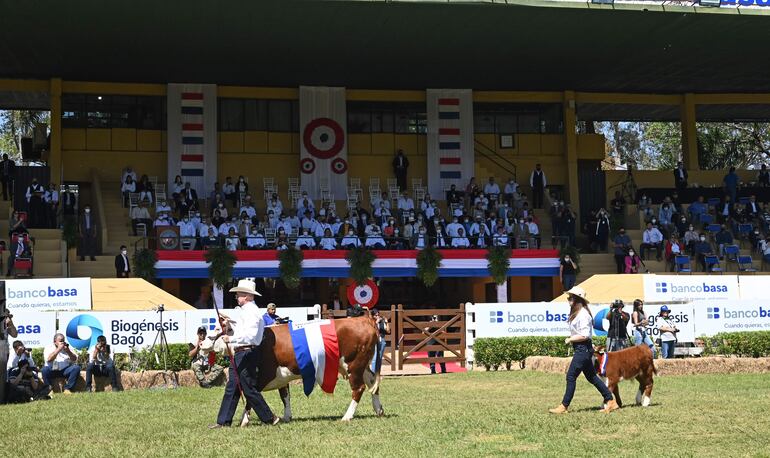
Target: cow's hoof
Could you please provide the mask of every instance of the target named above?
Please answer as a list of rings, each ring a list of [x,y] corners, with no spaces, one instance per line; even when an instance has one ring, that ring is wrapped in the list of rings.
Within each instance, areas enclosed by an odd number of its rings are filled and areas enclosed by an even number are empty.
[[[379,417],[383,417],[384,415],[384,409],[381,408],[379,411],[376,411],[376,415]]]
[[[285,416],[281,418],[281,420],[283,423],[287,423],[291,422],[292,418],[291,416]]]
[[[341,422],[348,423],[353,419],[351,418],[343,417],[341,420]]]

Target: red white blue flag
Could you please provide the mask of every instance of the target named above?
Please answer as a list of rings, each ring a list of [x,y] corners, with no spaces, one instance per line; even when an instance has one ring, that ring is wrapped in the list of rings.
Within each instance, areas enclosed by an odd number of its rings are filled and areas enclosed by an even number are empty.
[[[321,320],[298,324],[289,323],[289,328],[296,359],[302,376],[304,392],[308,397],[313,390],[316,383],[325,393],[333,393],[336,386],[340,355],[335,325],[332,320]]]
[[[440,196],[454,183],[460,190],[473,174],[474,160],[472,90],[429,89],[426,94],[428,131],[427,136],[428,184],[429,192],[434,196]]]

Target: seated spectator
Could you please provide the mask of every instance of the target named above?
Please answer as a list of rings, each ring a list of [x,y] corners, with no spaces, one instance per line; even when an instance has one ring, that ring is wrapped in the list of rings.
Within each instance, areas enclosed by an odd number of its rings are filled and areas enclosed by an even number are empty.
[[[264,233],[258,230],[257,226],[252,226],[249,234],[246,238],[246,247],[249,249],[261,249],[265,247],[267,243]]]
[[[284,223],[284,227],[288,227],[294,229],[300,229],[301,222],[296,209],[291,209],[288,216],[286,218]],[[287,233],[291,233],[290,229]],[[279,222],[280,224],[280,217]],[[311,215],[312,217],[312,212]]]
[[[214,183],[214,185],[213,190],[210,192],[209,197],[209,201],[210,207],[214,207],[216,205],[212,205],[217,201],[217,197],[218,195],[221,200],[222,196],[222,191],[220,183],[218,181]]]
[[[688,230],[690,225],[687,220],[686,216],[683,214],[676,219],[676,223],[674,229],[679,235],[684,235]]]
[[[173,222],[170,218],[168,214],[164,213],[158,213],[156,218],[154,222],[154,227],[160,227],[171,226]]]
[[[658,215],[658,223],[660,228],[666,233],[670,233],[674,230],[673,217],[674,216],[673,207],[670,203],[664,202],[660,207]]]
[[[12,370],[9,372],[8,381],[6,385],[6,398],[3,402],[14,403],[22,403],[35,400],[50,399],[50,395],[51,388],[40,381],[38,373],[32,358],[28,357],[20,359],[17,356]],[[14,343],[14,349],[21,343],[19,340]]]
[[[295,247],[302,250],[315,248],[316,244],[315,240],[310,234],[310,230],[305,227],[302,231],[301,235],[298,236],[295,242]]]
[[[500,225],[501,226],[497,226],[497,232],[493,235],[492,240],[493,246],[500,246],[507,247],[511,245],[509,245],[508,234],[506,234],[504,226]]]
[[[474,205],[475,199],[481,194],[481,190],[476,182],[475,176],[470,178],[469,183],[466,187],[465,192],[465,197],[470,200],[468,201]]]
[[[528,230],[529,228],[530,239],[533,239],[536,245],[537,249],[540,249],[542,241],[541,239],[539,227],[537,223],[534,219],[532,215],[527,218]]]
[[[671,271],[674,271],[675,264],[675,260],[676,256],[685,255],[685,248],[683,243],[679,241],[678,236],[674,233],[666,243],[665,248],[665,256],[667,267],[671,267]]]
[[[390,209],[385,206],[386,201],[380,201],[378,207],[374,211],[374,215],[377,221],[381,224],[386,221],[391,215]]]
[[[695,255],[695,246],[699,239],[699,233],[695,229],[694,225],[690,224],[687,229],[685,233],[683,241],[685,246],[688,250],[691,255]]]
[[[241,245],[239,236],[237,235],[235,227],[230,227],[227,232],[227,236],[225,240],[225,246],[227,250],[232,251],[236,251],[240,249]]]
[[[155,210],[156,214],[164,212],[169,213],[173,210],[172,209],[171,207],[165,199],[161,199],[161,200],[157,202]]]
[[[240,216],[240,220],[236,220],[236,232],[240,237],[245,238],[250,232],[253,222],[246,212],[242,212]]]
[[[751,195],[745,209],[745,211],[749,219],[754,220],[758,218],[761,212],[760,204],[756,200],[756,195]]]
[[[718,220],[721,223],[727,222],[733,215],[734,211],[734,204],[731,199],[729,195],[726,195],[716,208],[716,212]]]
[[[133,181],[137,181],[137,175],[135,171],[133,170],[131,166],[127,166],[127,167],[123,169],[121,176],[121,183],[126,181],[126,179],[129,175],[131,177]]]
[[[724,259],[724,250],[725,246],[733,244],[734,240],[733,235],[727,228],[726,224],[722,224],[719,232],[716,233],[715,237],[715,241],[720,259]]]
[[[221,246],[221,239],[217,235],[216,228],[212,226],[208,226],[208,235],[201,238],[201,244],[203,249],[207,249],[213,246]]]
[[[634,274],[638,273],[642,262],[639,256],[635,253],[633,249],[630,249],[624,260],[625,264],[625,274]]]
[[[31,372],[37,373],[39,371],[34,360],[31,355],[31,351],[25,347],[22,341],[17,340],[12,343],[13,357],[8,359],[7,370],[7,377],[10,379],[18,375],[20,371],[20,362],[27,361],[27,369]]]
[[[198,198],[196,190],[191,188],[190,182],[186,182],[184,188],[182,192],[182,196],[180,200],[179,213],[182,215],[187,214],[191,211],[195,211],[198,210]]]
[[[469,239],[465,235],[465,231],[463,227],[460,227],[457,231],[457,235],[451,238],[451,248],[470,248],[470,243]]]
[[[446,228],[446,232],[448,236],[453,238],[458,236],[459,235],[459,231],[462,227],[457,217],[453,217],[452,222],[447,225]]]
[[[31,258],[32,254],[31,243],[27,234],[19,234],[15,240],[12,239],[9,250],[8,271],[6,276],[10,277],[12,273],[17,258]]]
[[[407,191],[403,191],[402,195],[399,198],[397,202],[397,209],[399,213],[399,218],[403,221],[404,214],[407,212],[411,212],[415,209],[413,200],[408,195]]]
[[[126,208],[129,204],[129,193],[136,193],[136,184],[133,180],[131,176],[129,175],[122,184],[121,189],[123,196],[123,204]]]
[[[706,239],[706,235],[702,234],[699,237],[699,241],[695,243],[694,248],[694,252],[697,260],[701,265],[703,271],[707,273],[708,269],[705,260],[706,255],[714,254],[710,244]]]
[[[189,351],[188,355],[191,359],[191,367],[199,384],[203,388],[208,388],[224,373],[224,368],[216,363],[215,354],[213,351],[214,341],[207,338],[207,332],[206,327],[202,326],[197,329],[197,340],[193,343],[189,343]]]
[[[380,232],[379,227],[375,226],[372,233],[367,235],[365,245],[367,248],[380,249],[385,249],[385,242]]]
[[[111,382],[112,390],[117,391],[121,390],[117,380],[117,372],[111,357],[110,346],[107,344],[105,336],[102,335],[97,337],[97,343],[90,355],[90,361],[86,370],[86,392],[92,392],[92,376],[98,376],[109,377]]]
[[[625,208],[626,202],[619,191],[615,191],[615,197],[611,200],[610,205],[613,216],[620,218],[623,218],[625,212]]]
[[[426,248],[429,244],[429,236],[425,227],[424,226],[420,226],[417,232],[413,237],[412,245],[414,249],[420,250]]]
[[[653,206],[652,200],[643,194],[640,199],[638,203],[638,209],[643,215],[645,221],[649,221],[653,214],[653,210],[652,206]]]
[[[326,228],[323,236],[320,241],[319,246],[324,250],[332,250],[337,249],[337,240],[333,237],[332,233],[331,228]]]
[[[697,200],[690,205],[687,210],[690,215],[690,220],[694,223],[701,223],[701,215],[708,213],[708,208],[705,202],[703,196],[698,196]]]
[[[435,240],[434,246],[437,248],[446,248],[448,245],[446,233],[444,227],[442,223],[434,223],[434,231],[433,240]]]
[[[220,209],[215,209],[212,215],[212,217],[210,222],[210,226],[215,228],[217,232],[218,234],[219,232],[219,227],[220,227],[228,220],[220,213]]]
[[[446,195],[447,202],[450,206],[455,205],[461,207],[462,201],[462,193],[456,189],[456,185],[452,184],[449,191],[447,191],[447,197]]]
[[[53,378],[66,378],[63,394],[71,394],[71,391],[75,386],[81,370],[80,366],[76,364],[77,356],[69,347],[63,334],[57,332],[53,339],[53,343],[44,348],[44,358],[45,364],[41,371],[44,384],[50,386]]]
[[[487,183],[484,187],[484,193],[488,199],[490,203],[495,203],[499,200],[500,191],[499,185],[495,181],[494,177],[490,176]]]
[[[149,202],[145,200],[139,202],[139,205],[131,209],[130,215],[133,232],[133,236],[137,236],[137,226],[140,224],[144,224],[147,231],[153,226],[153,220],[147,208]]]
[[[147,175],[143,175],[140,181],[137,183],[136,190],[139,194],[139,200],[148,200],[149,202],[153,202],[154,193],[154,189]]]
[[[474,223],[471,226],[470,232],[470,236],[475,240],[475,243],[478,248],[482,248],[486,247],[489,239],[491,239],[492,234],[491,233],[488,226],[482,222],[482,217],[477,216]]]
[[[503,198],[504,202],[508,204],[509,206],[513,207],[515,198],[518,193],[519,186],[513,177],[511,177],[506,184],[503,191]]]
[[[297,215],[305,215],[309,214],[313,218],[315,214],[315,209],[313,204],[311,200],[306,197],[302,199],[297,201],[297,205],[296,209],[297,211]]]
[[[529,229],[529,225],[526,218],[519,218],[516,222],[513,228],[513,234],[515,238],[515,248],[521,248],[525,246],[529,248],[531,244],[531,240],[532,238]]]
[[[340,243],[341,246],[346,249],[350,249],[355,248],[361,246],[361,242],[360,240],[351,227],[347,233],[342,239]]]
[[[196,231],[194,225],[191,221],[189,215],[185,214],[182,218],[177,224],[179,228],[179,233],[180,237],[189,238],[194,238],[196,235]]]
[[[46,220],[47,222],[46,227],[51,228],[57,228],[57,220],[59,205],[59,193],[54,183],[50,183],[48,188],[44,195],[43,199],[46,207]]]
[[[257,217],[257,211],[252,200],[251,195],[246,195],[242,204],[239,210],[240,214],[246,213],[249,219]]]
[[[170,189],[172,196],[173,201],[178,201],[184,189],[184,183],[180,175],[177,175],[169,189]]]
[[[645,250],[656,249],[656,257],[657,261],[661,261],[663,245],[663,235],[651,222],[647,224],[647,228],[643,233],[643,242],[640,246],[640,253],[642,258],[645,259]]]

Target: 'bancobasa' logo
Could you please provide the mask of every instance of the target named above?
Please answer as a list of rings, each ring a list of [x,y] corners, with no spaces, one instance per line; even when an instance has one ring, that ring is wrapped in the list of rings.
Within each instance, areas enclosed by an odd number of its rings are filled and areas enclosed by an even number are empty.
[[[728,285],[709,284],[704,281],[702,284],[680,285],[672,283],[669,284],[668,289],[671,293],[728,293]]]
[[[7,292],[7,299],[26,299],[35,298],[58,297],[73,297],[78,295],[77,289],[73,288],[66,288],[60,289],[49,287],[48,288],[28,290],[17,290],[9,289]]]

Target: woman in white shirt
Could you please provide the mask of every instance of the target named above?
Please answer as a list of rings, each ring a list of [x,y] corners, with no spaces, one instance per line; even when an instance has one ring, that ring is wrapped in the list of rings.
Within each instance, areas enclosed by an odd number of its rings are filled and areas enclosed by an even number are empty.
[[[332,235],[331,229],[327,228],[326,227],[323,237],[320,241],[320,245],[323,250],[333,250],[337,248],[337,241]]]
[[[574,354],[566,376],[567,387],[562,402],[559,406],[549,410],[550,413],[559,414],[567,413],[575,391],[577,378],[582,373],[591,384],[602,394],[605,405],[604,412],[608,413],[619,408],[610,391],[597,374],[593,361],[593,348],[591,339],[593,326],[593,318],[589,309],[585,291],[580,287],[576,286],[567,291],[570,308],[570,312],[568,320],[570,332],[570,336],[565,339],[565,344],[573,344]]]
[[[675,345],[677,341],[676,333],[679,331],[673,320],[670,319],[670,310],[668,306],[664,305],[661,306],[659,315],[656,321],[656,326],[659,331],[659,337],[661,341],[661,353],[663,358],[666,359],[673,358]]]

